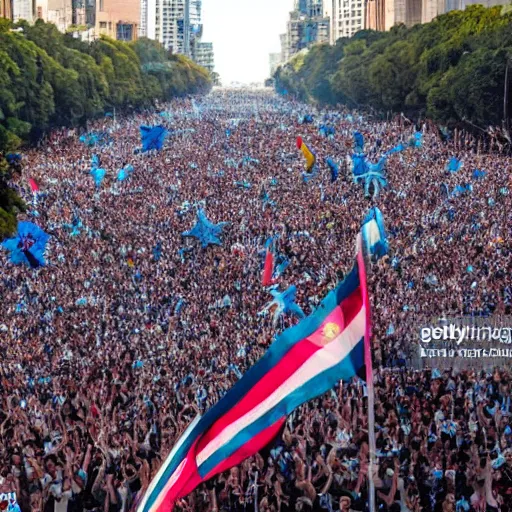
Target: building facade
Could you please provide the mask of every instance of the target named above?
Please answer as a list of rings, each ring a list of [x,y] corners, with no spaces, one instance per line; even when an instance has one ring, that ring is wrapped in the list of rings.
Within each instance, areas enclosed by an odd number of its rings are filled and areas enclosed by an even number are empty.
[[[409,27],[422,22],[422,0],[387,0],[386,9],[385,30],[389,30],[394,26],[398,24],[404,24]]]
[[[96,4],[95,29],[96,36],[105,35],[113,39],[124,41],[132,41],[137,39],[139,31],[141,9],[140,6],[140,0],[97,0]]]
[[[365,28],[373,30],[382,31],[386,30],[386,0],[368,0],[366,6],[366,11]]]
[[[366,0],[326,0],[329,4],[328,11],[330,16],[331,44],[334,44],[340,37],[350,37],[366,27]]]
[[[366,8],[366,27],[370,29],[379,30],[388,30],[398,24],[404,24],[409,27],[421,23],[428,23],[438,16],[453,10],[463,10],[469,5],[476,4],[480,4],[486,7],[509,4],[510,0],[368,0]]]
[[[36,0],[36,19],[41,19],[47,22],[55,24],[61,32],[65,32],[73,23],[73,9],[72,0]]]
[[[188,41],[187,45],[188,47],[188,51],[187,55],[191,56],[195,61],[196,49],[196,45],[201,40],[203,32],[202,17],[202,0],[189,0],[189,4],[187,30],[185,36]]]
[[[12,5],[12,18],[14,22],[25,20],[30,23],[34,22],[36,18],[36,0],[13,0]]]
[[[185,37],[186,23],[185,17],[186,9],[190,3],[189,0],[142,0],[140,7],[140,21],[141,19],[139,34],[142,36],[159,41],[167,49],[174,53],[185,53],[186,47]]]
[[[294,55],[305,49],[310,48],[313,44],[330,42],[330,19],[325,13],[323,0],[295,0],[294,9],[289,16],[286,33],[280,36],[281,42],[281,54],[282,62],[286,62]]]
[[[140,15],[139,36],[159,41],[163,46],[171,52],[185,55],[212,72],[214,68],[214,61],[213,44],[201,41],[203,31],[202,16],[202,0],[140,0]]]
[[[0,17],[2,18],[13,19],[13,0],[0,0]]]
[[[279,39],[280,37],[280,41],[281,53],[280,51],[281,57],[281,63],[282,63],[286,62],[289,58],[288,51],[288,40],[287,33],[283,33],[285,34],[280,34]]]
[[[213,73],[215,68],[214,61],[214,56],[213,43],[209,42],[204,42],[198,41],[196,44],[196,49],[195,62],[199,65],[205,68],[209,73]]]

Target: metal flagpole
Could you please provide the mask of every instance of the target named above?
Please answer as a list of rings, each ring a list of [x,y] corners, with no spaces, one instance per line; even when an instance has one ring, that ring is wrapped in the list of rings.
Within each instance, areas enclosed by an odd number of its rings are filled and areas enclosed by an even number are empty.
[[[369,506],[370,512],[376,512],[375,493],[374,472],[376,453],[375,426],[374,405],[373,371],[370,362],[370,366],[366,365],[368,398],[368,424],[369,446],[369,470],[368,474],[369,482]],[[371,360],[371,352],[369,357]]]
[[[362,236],[359,232],[357,239],[357,258],[360,282],[366,313],[366,324],[364,344],[365,352],[366,380],[368,396],[368,422],[369,456],[368,478],[369,488],[369,508],[370,512],[376,512],[374,473],[374,468],[376,464],[376,449],[374,408],[375,402],[374,394],[371,346],[371,329],[370,306],[368,296],[366,281],[366,271],[362,240]]]

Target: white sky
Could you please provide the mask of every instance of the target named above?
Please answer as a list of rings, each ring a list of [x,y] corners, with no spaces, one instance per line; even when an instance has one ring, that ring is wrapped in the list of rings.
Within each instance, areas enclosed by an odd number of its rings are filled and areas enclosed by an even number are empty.
[[[215,58],[215,69],[220,75],[222,82],[226,85],[233,81],[238,81],[243,83],[260,82],[269,77],[269,53],[280,51],[280,45],[279,34],[285,33],[288,14],[293,9],[293,0],[203,0],[202,8],[203,36],[203,42],[213,42]]]

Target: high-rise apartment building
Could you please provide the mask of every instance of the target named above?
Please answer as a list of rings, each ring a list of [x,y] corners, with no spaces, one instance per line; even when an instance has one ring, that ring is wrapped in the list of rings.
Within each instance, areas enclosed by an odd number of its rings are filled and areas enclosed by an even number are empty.
[[[330,21],[328,16],[325,16],[323,5],[323,0],[295,0],[294,9],[290,14],[287,24],[287,29],[286,34],[280,36],[281,40],[281,49],[282,61],[284,62],[297,53],[317,43],[329,43],[330,37]]]
[[[12,5],[12,11],[13,15],[12,18],[14,22],[21,20],[25,20],[31,23],[35,21],[36,15],[36,0],[13,0]]]
[[[185,46],[187,50],[186,54],[193,58],[195,61],[196,49],[197,43],[201,41],[203,30],[202,20],[201,16],[202,12],[202,0],[189,0],[188,11],[188,22],[186,25],[187,29],[185,35],[187,41]]]
[[[159,41],[164,47],[172,52],[186,55],[207,69],[212,72],[214,68],[214,61],[213,44],[201,40],[203,31],[202,16],[202,0],[141,0],[140,7],[140,20],[139,37],[146,37]]]
[[[140,16],[141,22],[140,35],[159,41],[167,49],[175,53],[185,53],[186,46],[185,39],[186,24],[185,13],[186,4],[189,5],[189,0],[142,0],[140,7]]]
[[[360,30],[365,29],[366,7],[366,0],[325,0],[328,4],[327,11],[330,18],[330,26],[331,36],[330,41],[333,45],[340,37],[350,37]]]
[[[0,17],[2,18],[13,19],[13,0],[0,0]]]
[[[198,41],[196,45],[196,49],[195,62],[199,65],[203,67],[211,73],[214,71],[214,58],[213,43],[209,42],[204,42]]]
[[[280,44],[281,50],[280,55],[281,53],[281,63],[282,63],[286,62],[289,58],[288,51],[288,37],[287,33],[283,33],[285,34],[280,34],[279,39],[280,37]]]

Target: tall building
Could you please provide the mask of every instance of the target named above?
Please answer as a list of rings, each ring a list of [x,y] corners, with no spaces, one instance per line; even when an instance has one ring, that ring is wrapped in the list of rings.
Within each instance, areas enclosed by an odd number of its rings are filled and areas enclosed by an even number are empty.
[[[294,9],[290,14],[287,24],[287,30],[285,35],[281,36],[282,53],[283,63],[302,50],[308,48],[317,43],[329,43],[330,37],[330,22],[329,17],[325,16],[323,6],[323,0],[295,0]]]
[[[203,31],[202,16],[202,0],[141,0],[140,7],[140,19],[139,36],[159,41],[164,47],[173,53],[184,54],[207,69],[212,72],[214,68],[214,61],[213,44],[201,40]]]
[[[489,7],[497,5],[508,5],[511,0],[368,0],[366,11],[366,27],[370,29],[379,30],[389,30],[395,25],[400,24],[404,24],[409,27],[421,23],[427,23],[433,20],[437,16],[453,10],[463,10],[469,5],[476,4],[480,4],[485,7]]]
[[[47,22],[55,24],[61,32],[65,32],[73,23],[73,11],[72,0],[36,0],[36,18],[41,19]]]
[[[105,35],[114,39],[124,41],[131,41],[136,40],[138,36],[141,11],[140,4],[140,0],[98,0],[96,4],[96,16],[95,23],[97,36],[101,35]]]
[[[163,44],[164,47],[175,53],[185,53],[187,44],[184,36],[186,31],[189,18],[185,19],[186,7],[190,6],[190,0],[142,0],[140,7],[140,11],[141,27],[139,32],[141,36],[156,40]]]
[[[433,20],[439,14],[438,9],[438,0],[423,0],[422,5],[422,10],[421,23],[427,23]]]
[[[326,0],[330,3],[328,11],[330,16],[331,34],[331,43],[334,44],[340,37],[350,37],[359,31],[365,28],[365,19],[367,15],[366,10],[366,0]]]
[[[0,0],[0,17],[2,18],[13,19],[13,0]]]
[[[387,0],[386,7],[386,12],[385,27],[387,31],[395,25],[400,24],[404,24],[409,27],[422,22],[422,0]]]
[[[422,23],[426,23],[431,21],[437,16],[453,10],[464,10],[467,6],[477,4],[483,5],[485,7],[490,7],[500,5],[509,5],[511,0],[423,0],[422,11]]]
[[[13,16],[12,17],[13,21],[16,22],[20,20],[25,20],[31,23],[35,21],[36,15],[36,0],[13,0],[12,7]]]
[[[196,44],[196,49],[195,62],[199,65],[205,68],[210,73],[214,72],[214,58],[213,43],[209,42],[204,42],[198,41]]]
[[[96,23],[96,0],[72,0],[72,25],[80,25],[90,27],[95,27]]]
[[[283,33],[285,34],[280,34],[281,56],[281,61],[282,63],[286,62],[289,58],[288,51],[288,40],[287,33]]]
[[[373,30],[382,31],[386,30],[386,0],[368,0],[366,6],[366,13],[365,28]]]

